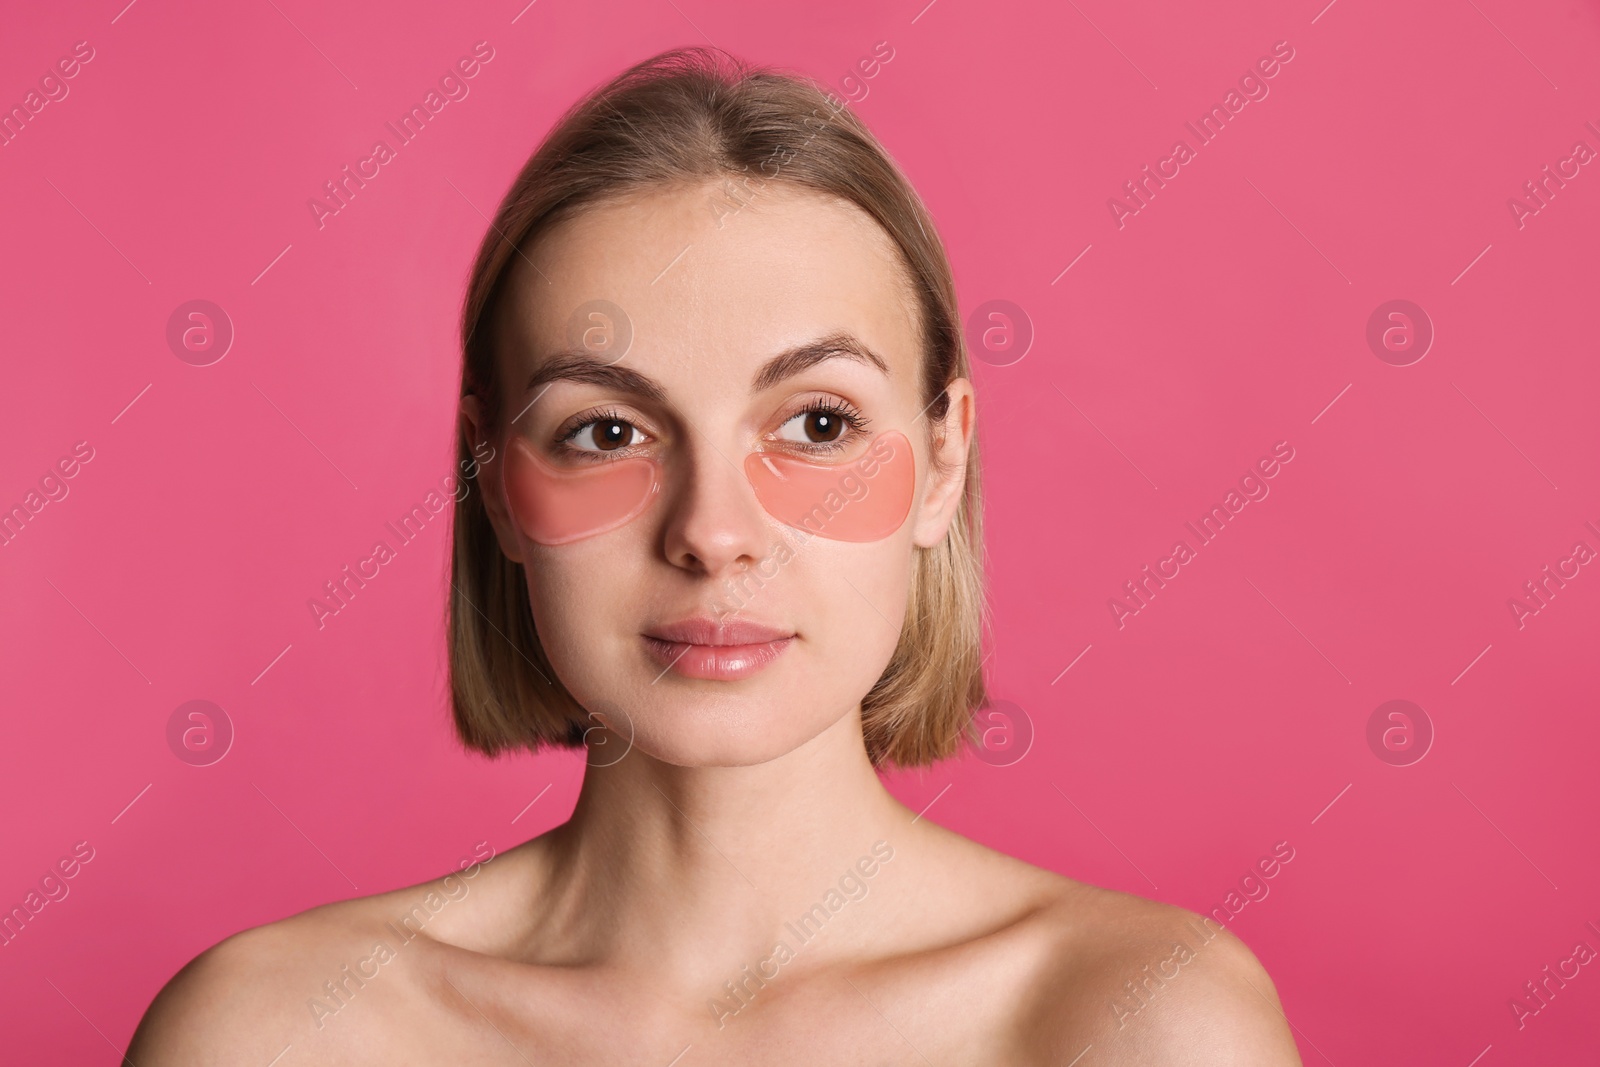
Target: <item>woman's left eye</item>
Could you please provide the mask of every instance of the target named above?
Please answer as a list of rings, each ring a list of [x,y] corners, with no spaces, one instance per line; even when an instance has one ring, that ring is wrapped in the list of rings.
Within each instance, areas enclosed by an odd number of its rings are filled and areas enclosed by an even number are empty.
[[[859,430],[866,420],[853,411],[831,404],[813,405],[787,420],[778,432],[780,439],[798,444],[824,448],[837,445],[854,430]]]

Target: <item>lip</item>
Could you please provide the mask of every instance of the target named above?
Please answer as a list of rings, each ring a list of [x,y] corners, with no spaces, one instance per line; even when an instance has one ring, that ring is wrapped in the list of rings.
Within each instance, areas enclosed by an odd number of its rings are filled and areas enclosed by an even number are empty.
[[[748,620],[720,621],[705,617],[696,617],[652,627],[641,635],[649,654],[665,667],[686,677],[717,680],[737,680],[757,673],[779,657],[796,636],[793,631]]]

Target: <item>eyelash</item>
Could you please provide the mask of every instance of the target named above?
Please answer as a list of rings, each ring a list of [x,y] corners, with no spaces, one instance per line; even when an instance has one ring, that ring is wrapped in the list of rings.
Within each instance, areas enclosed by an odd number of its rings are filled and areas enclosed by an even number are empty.
[[[870,421],[861,411],[847,401],[836,398],[816,399],[786,417],[780,425],[786,425],[799,416],[816,413],[836,417],[844,423],[845,429],[840,438],[830,442],[784,442],[790,446],[814,455],[829,455],[841,451],[863,434]],[[612,408],[582,413],[557,435],[556,443],[562,453],[583,462],[611,462],[601,456],[632,456],[632,446],[606,451],[570,447],[568,443],[584,431],[598,423],[617,422],[643,433],[634,423],[620,415]]]

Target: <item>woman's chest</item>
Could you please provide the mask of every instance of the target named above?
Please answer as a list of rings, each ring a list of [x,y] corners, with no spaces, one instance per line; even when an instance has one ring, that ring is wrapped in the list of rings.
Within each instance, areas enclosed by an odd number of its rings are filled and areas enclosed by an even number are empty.
[[[458,968],[432,976],[370,1030],[362,1054],[384,1064],[564,1064],[576,1067],[624,1062],[676,1067],[726,1065],[926,1065],[930,1063],[1026,1063],[1021,1022],[1028,1004],[1025,975],[968,960],[965,966],[935,958],[856,968],[747,967],[704,989],[666,988],[649,980],[648,971],[609,976],[603,972],[547,968],[519,973],[511,980],[494,969]]]

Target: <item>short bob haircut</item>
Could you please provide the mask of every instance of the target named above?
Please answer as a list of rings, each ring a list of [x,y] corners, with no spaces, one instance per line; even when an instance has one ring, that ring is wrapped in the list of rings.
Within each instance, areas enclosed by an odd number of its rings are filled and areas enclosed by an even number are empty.
[[[745,63],[720,50],[696,47],[669,50],[631,67],[568,109],[532,155],[499,207],[475,259],[462,310],[463,396],[475,395],[483,406],[486,441],[500,440],[507,401],[495,364],[497,309],[513,257],[553,226],[590,206],[655,188],[722,184],[707,211],[732,211],[773,181],[855,204],[878,222],[903,255],[909,290],[917,295],[930,447],[949,405],[948,383],[970,374],[951,269],[929,213],[891,157],[843,102],[803,77]],[[982,569],[980,467],[975,435],[967,459],[964,497],[941,545],[918,548],[904,625],[891,660],[862,703],[864,742],[874,765],[923,766],[954,755],[963,736],[975,738],[974,712],[986,703],[980,644],[989,619]],[[532,617],[523,567],[502,554],[480,493],[467,492],[456,500],[448,613],[449,673],[455,726],[464,745],[491,756],[507,748],[579,747],[593,719],[554,675]],[[457,430],[460,470],[476,470],[465,426]]]

